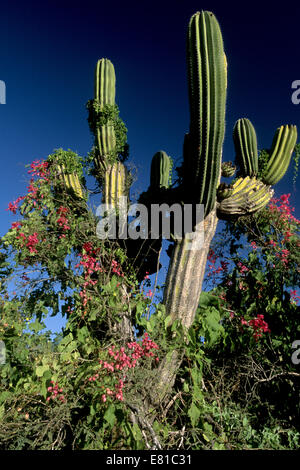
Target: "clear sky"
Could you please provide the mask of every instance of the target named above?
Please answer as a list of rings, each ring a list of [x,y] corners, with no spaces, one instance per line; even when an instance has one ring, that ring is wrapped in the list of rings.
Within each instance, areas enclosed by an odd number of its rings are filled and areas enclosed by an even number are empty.
[[[221,27],[228,64],[228,88],[225,143],[223,152],[224,160],[234,160],[232,133],[234,122],[241,117],[248,117],[256,128],[259,148],[269,148],[277,126],[284,124],[297,124],[300,139],[300,106],[292,103],[292,82],[300,79],[299,2],[291,1],[277,7],[274,2],[251,2],[175,0],[171,1],[69,1],[44,0],[43,2],[26,1],[2,2],[0,9],[0,79],[6,83],[6,104],[0,104],[0,156],[2,165],[0,195],[0,235],[4,235],[16,217],[5,210],[9,202],[26,193],[28,177],[24,165],[36,159],[46,158],[56,148],[70,149],[84,156],[90,151],[93,140],[88,128],[85,104],[93,95],[93,78],[96,61],[103,57],[109,58],[115,66],[117,81],[116,100],[120,110],[120,115],[127,125],[130,150],[130,161],[137,167],[139,180],[135,187],[136,194],[147,188],[151,158],[157,150],[165,150],[178,163],[181,159],[184,133],[188,131],[189,119],[185,54],[185,33],[190,16],[198,10],[210,10],[216,15]],[[286,176],[275,188],[276,194],[291,193],[291,201],[299,218],[299,193],[292,188],[293,173],[291,168]]]

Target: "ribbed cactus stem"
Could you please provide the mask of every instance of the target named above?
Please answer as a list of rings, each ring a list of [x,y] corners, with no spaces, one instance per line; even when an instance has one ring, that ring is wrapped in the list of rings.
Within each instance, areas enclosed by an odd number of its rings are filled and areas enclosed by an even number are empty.
[[[171,158],[163,151],[159,151],[153,156],[151,164],[150,181],[150,188],[153,189],[169,188],[171,184],[172,174],[172,165],[173,163]]]
[[[61,165],[57,165],[57,168],[61,177],[62,177],[65,185],[67,189],[71,189],[77,197],[82,198],[84,197],[80,182],[77,174],[76,173],[70,174],[72,173],[67,173],[64,165],[60,166]]]
[[[109,59],[104,58],[97,61],[95,72],[95,102],[100,106],[98,111],[102,112],[106,105],[113,106],[115,105],[116,79],[114,67],[112,63]],[[104,166],[105,156],[110,155],[113,153],[116,147],[116,140],[115,131],[113,123],[108,121],[105,125],[100,126],[96,126],[95,134],[96,146],[98,151],[99,163],[96,159],[96,165]]]
[[[266,205],[270,200],[273,194],[273,190],[271,188],[255,178],[251,178],[248,176],[245,178],[240,178],[235,182],[231,196],[220,202],[217,206],[217,214],[220,219],[229,220],[237,220],[239,217],[249,215],[256,212],[266,206]]]
[[[129,174],[127,169],[124,164],[120,162],[115,163],[107,166],[104,176],[103,195],[103,203],[108,204],[112,206],[117,210],[120,197],[124,197],[128,198],[129,192],[129,187],[128,178]]]
[[[214,208],[216,200],[216,191],[219,183],[223,140],[224,140],[225,124],[226,87],[227,83],[227,65],[220,28],[215,16],[211,12],[203,11],[193,15],[189,23],[187,39],[188,80],[189,88],[190,114],[190,128],[188,150],[184,155],[185,163],[184,183],[187,191],[191,194],[194,202],[205,204],[205,216]]]
[[[255,129],[250,120],[246,118],[243,118],[238,120],[235,124],[233,132],[233,137],[236,154],[236,161],[240,169],[240,175],[244,177],[248,176],[252,177],[257,175],[258,171],[258,160],[257,139]]]
[[[95,84],[94,93],[95,99],[99,101],[101,108],[105,105],[114,105],[115,103],[116,83],[116,79],[114,67],[112,63],[109,59],[103,58],[98,60],[96,65],[95,72]]]
[[[287,170],[290,163],[291,158],[297,139],[297,130],[296,126],[292,125],[283,125],[277,129],[276,133],[273,139],[272,146],[270,151],[270,155],[268,163],[264,173],[262,179],[266,184],[273,185],[277,183],[283,177]]]

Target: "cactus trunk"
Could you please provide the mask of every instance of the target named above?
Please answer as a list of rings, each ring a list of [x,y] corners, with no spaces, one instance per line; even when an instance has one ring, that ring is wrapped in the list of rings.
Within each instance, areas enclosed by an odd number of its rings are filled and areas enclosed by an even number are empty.
[[[188,329],[193,324],[202,288],[208,254],[211,242],[216,230],[218,220],[215,209],[201,222],[196,227],[195,232],[195,237],[192,242],[184,238],[176,243],[170,262],[168,271],[166,287],[164,293],[164,303],[171,322],[175,320],[180,320],[183,326]],[[172,353],[171,357],[165,357],[160,366],[156,379],[158,384],[155,389],[155,395],[151,398],[155,402],[160,401],[171,389],[174,383],[176,375],[182,359],[179,351],[175,349]]]

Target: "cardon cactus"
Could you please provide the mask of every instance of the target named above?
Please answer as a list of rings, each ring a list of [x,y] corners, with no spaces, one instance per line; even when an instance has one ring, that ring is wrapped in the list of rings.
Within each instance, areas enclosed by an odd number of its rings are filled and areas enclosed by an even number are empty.
[[[240,171],[240,176],[248,176],[252,177],[258,175],[258,160],[257,139],[255,130],[250,120],[246,118],[243,118],[238,120],[235,124],[233,131],[233,138],[236,154],[236,162],[239,167]]]
[[[297,139],[297,130],[296,126],[292,125],[283,125],[278,128],[275,134],[270,152],[270,156],[264,173],[262,179],[265,184],[273,185],[277,183],[283,177],[287,170],[290,163],[292,153],[293,153]]]
[[[95,138],[95,155],[94,162],[97,169],[105,168],[105,161],[109,157],[114,156],[116,148],[116,138],[114,124],[112,119],[113,111],[115,106],[116,82],[115,71],[112,63],[109,59],[103,58],[98,60],[95,69],[94,92],[94,99],[89,101],[87,105],[89,112],[89,122],[90,128]]]
[[[225,128],[225,113],[227,78],[227,64],[220,27],[213,13],[205,11],[194,13],[190,20],[187,33],[187,59],[190,120],[189,132],[185,134],[183,150],[183,165],[179,172],[180,178],[179,188],[171,186],[170,171],[172,162],[165,152],[158,152],[154,155],[151,166],[151,179],[149,189],[140,196],[139,202],[143,202],[148,208],[151,203],[178,202],[184,206],[189,203],[194,207],[199,203],[204,209],[204,220],[195,221],[193,231],[174,241],[164,292],[164,303],[169,325],[178,320],[187,329],[191,327],[198,307],[210,244],[216,230],[218,219],[235,220],[239,217],[255,213],[267,204],[273,193],[270,185],[282,177],[290,161],[290,156],[295,144],[296,130],[295,126],[282,126],[276,134],[263,181],[256,178],[259,173],[256,133],[253,126],[247,118],[239,119],[235,125],[233,135],[237,162],[240,172],[240,178],[232,185],[220,184],[220,176],[233,177],[235,166],[230,162],[222,163],[222,150]],[[155,392],[151,398],[153,402],[160,401],[172,385],[181,362],[179,349],[174,348],[171,356],[161,361],[156,379]],[[101,107],[109,95],[111,104],[114,100],[115,77],[112,66],[106,58],[97,63],[96,75],[97,86],[96,104]],[[117,165],[110,167],[106,165],[106,180],[104,186],[104,200],[115,202],[115,198],[126,193],[125,187],[126,175],[122,167]],[[98,152],[103,163],[106,159],[105,152],[110,152],[114,146],[114,138],[108,138],[107,121],[105,129],[98,127],[97,142]],[[135,240],[128,240],[127,247],[132,258],[132,251],[142,246]],[[157,240],[156,250],[160,252],[161,240]],[[150,248],[153,240],[141,240],[147,242]],[[102,71],[107,67],[107,75]],[[112,82],[108,84],[109,76]]]

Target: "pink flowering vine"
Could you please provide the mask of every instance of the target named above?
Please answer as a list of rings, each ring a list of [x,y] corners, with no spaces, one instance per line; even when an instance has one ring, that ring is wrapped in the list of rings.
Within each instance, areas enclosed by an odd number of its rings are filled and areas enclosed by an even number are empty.
[[[267,323],[264,319],[264,315],[260,314],[258,314],[255,318],[248,321],[246,321],[242,316],[241,321],[241,325],[251,327],[253,331],[253,338],[258,342],[258,338],[262,337],[263,333],[270,333],[271,331]]]
[[[102,402],[106,402],[108,397],[121,401],[124,401],[124,394],[123,390],[126,383],[126,374],[130,369],[134,369],[138,364],[140,360],[146,357],[153,358],[157,362],[160,360],[153,350],[158,350],[159,348],[157,344],[149,338],[148,333],[145,333],[141,343],[135,341],[127,343],[126,347],[122,347],[118,349],[114,346],[108,349],[107,353],[109,357],[107,360],[99,360],[100,371],[88,378],[88,382],[95,382],[100,380],[103,376],[103,372],[105,371],[105,375],[111,376],[116,382],[114,388],[102,386],[104,392],[101,397]]]
[[[52,385],[48,387],[47,391],[51,394],[46,399],[47,402],[50,402],[50,400],[59,400],[64,403],[65,402],[66,402],[65,396],[63,394],[63,390],[56,381],[56,383],[53,382],[55,381],[50,381],[50,382]]]

